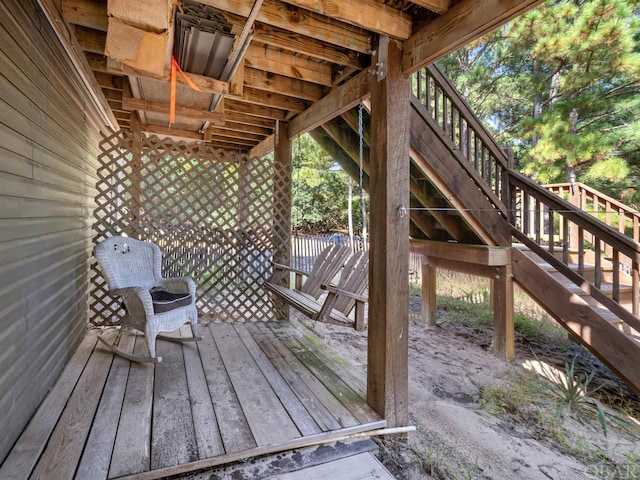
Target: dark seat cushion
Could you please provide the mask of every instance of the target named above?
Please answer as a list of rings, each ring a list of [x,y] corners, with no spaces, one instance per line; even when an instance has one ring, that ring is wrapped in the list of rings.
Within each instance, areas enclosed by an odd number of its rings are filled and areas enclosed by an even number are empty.
[[[192,298],[190,294],[186,293],[172,293],[161,289],[155,288],[150,291],[153,303],[154,313],[161,313],[170,311],[177,308],[187,306],[192,303]]]

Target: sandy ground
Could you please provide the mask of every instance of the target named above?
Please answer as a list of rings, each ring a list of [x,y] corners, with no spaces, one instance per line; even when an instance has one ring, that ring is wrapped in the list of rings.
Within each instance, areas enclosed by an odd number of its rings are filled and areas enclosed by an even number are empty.
[[[380,457],[388,468],[400,479],[432,478],[552,480],[594,478],[640,478],[640,445],[638,438],[610,425],[605,439],[596,418],[582,422],[569,418],[559,421],[555,435],[550,437],[547,430],[535,427],[536,406],[530,407],[532,420],[487,407],[483,393],[489,387],[501,385],[508,396],[511,389],[516,390],[510,383],[523,375],[523,362],[532,359],[532,343],[518,335],[515,361],[508,363],[500,361],[491,354],[491,331],[466,326],[447,319],[447,312],[439,312],[439,325],[431,327],[423,324],[413,308],[409,341],[410,422],[417,427],[416,432],[408,434],[408,443],[398,439],[380,441]],[[319,323],[311,328],[318,336],[346,357],[353,359],[364,372],[366,368],[366,333]],[[590,369],[595,364],[613,392],[625,389],[602,365],[580,346],[568,342],[568,350],[556,351],[533,345],[549,363],[563,365],[565,359],[575,351]],[[625,391],[621,394],[627,404],[640,411],[640,402],[636,396]]]

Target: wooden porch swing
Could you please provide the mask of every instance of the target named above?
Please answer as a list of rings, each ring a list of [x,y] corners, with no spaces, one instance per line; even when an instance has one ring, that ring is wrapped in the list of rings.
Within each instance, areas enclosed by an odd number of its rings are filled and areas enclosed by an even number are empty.
[[[368,299],[365,293],[368,283],[368,253],[361,251],[349,255],[349,249],[334,244],[325,248],[314,264],[312,270],[303,284],[292,289],[282,285],[282,271],[288,272],[292,271],[298,275],[307,275],[303,272],[283,265],[274,264],[275,271],[271,279],[263,284],[266,289],[313,320],[323,322],[352,327],[359,331],[364,330],[365,326],[364,305]],[[342,267],[339,280],[335,286],[330,283]],[[348,317],[355,307],[354,320]],[[328,293],[321,302],[320,298],[323,292]]]

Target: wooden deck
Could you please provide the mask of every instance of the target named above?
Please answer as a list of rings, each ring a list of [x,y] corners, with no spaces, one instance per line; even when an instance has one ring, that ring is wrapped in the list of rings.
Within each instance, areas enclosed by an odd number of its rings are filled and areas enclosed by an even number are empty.
[[[158,340],[157,349],[163,360],[160,364],[136,364],[115,356],[97,342],[98,331],[90,331],[0,469],[0,478],[39,479],[65,478],[90,479],[134,478],[147,479],[183,474],[253,457],[336,440],[350,434],[382,428],[386,424],[365,402],[365,379],[347,361],[338,358],[323,344],[311,338],[298,323],[272,322],[251,324],[212,324],[200,326],[201,342],[183,344]],[[104,334],[118,341],[120,347],[130,352],[145,353],[144,337],[131,330],[110,329]]]

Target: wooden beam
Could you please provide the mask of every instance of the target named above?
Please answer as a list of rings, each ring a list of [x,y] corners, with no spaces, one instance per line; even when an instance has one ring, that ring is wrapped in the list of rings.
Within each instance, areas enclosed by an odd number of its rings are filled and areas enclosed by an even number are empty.
[[[95,72],[96,81],[97,81],[101,88],[106,89],[122,91],[124,90],[124,77],[120,76],[113,75],[101,72]]]
[[[196,131],[184,130],[148,124],[141,124],[138,120],[134,121],[134,117],[133,115],[131,124],[132,130],[136,131],[145,132],[162,136],[173,136],[187,139],[198,140],[204,140],[203,135]]]
[[[73,26],[75,36],[83,51],[99,54],[105,54],[106,37],[106,33],[77,25]]]
[[[274,143],[274,178],[278,180],[273,185],[273,204],[272,208],[274,214],[273,235],[274,239],[290,238],[291,233],[292,189],[292,164],[291,143],[286,134],[288,126],[286,122],[277,122]],[[290,240],[273,253],[273,263],[289,266],[291,261],[291,242]],[[272,299],[277,312],[283,312],[283,319],[289,319],[289,305],[281,299]],[[280,279],[280,285],[289,287],[289,277]]]
[[[241,101],[227,99],[225,106],[225,112],[229,111],[252,116],[277,120],[284,120],[286,116],[285,111],[274,108],[249,104]]]
[[[254,89],[255,88],[246,87],[245,86],[242,97],[237,99],[246,103],[247,103],[299,113],[305,110],[308,104],[303,100],[294,97],[266,91]]]
[[[213,137],[217,137],[221,139],[226,137],[229,142],[233,139],[237,140],[239,144],[244,144],[247,142],[246,144],[253,146],[260,142],[265,138],[263,135],[259,135],[229,130],[211,126],[209,129]]]
[[[446,212],[437,210],[437,206],[432,198],[426,196],[421,186],[417,183],[415,179],[410,178],[409,182],[410,186],[410,192],[419,203],[422,208],[432,208],[435,210],[428,212],[456,241],[462,241],[465,237],[466,232],[460,223],[458,223],[456,217],[450,215]]]
[[[273,132],[273,128],[266,128],[258,126],[250,125],[228,121],[226,118],[225,124],[216,126],[216,129],[228,130],[230,131],[246,133],[258,135],[265,137],[271,135]]]
[[[61,0],[61,12],[65,20],[70,24],[80,25],[86,27],[106,32],[108,25],[107,4],[93,1],[81,0]]]
[[[171,71],[167,69],[163,75],[153,75],[147,72],[140,71],[116,61],[107,61],[107,57],[89,52],[87,55],[87,61],[90,67],[95,71],[120,76],[128,76],[158,80],[168,83],[170,83]],[[230,91],[230,87],[228,82],[223,82],[213,78],[191,73],[184,73],[188,78],[201,89],[205,92],[224,95],[228,95]],[[176,82],[185,85],[189,85],[179,72],[176,76]]]
[[[367,400],[374,410],[384,417],[390,427],[408,425],[408,313],[409,215],[399,215],[400,205],[409,206],[409,191],[407,183],[410,176],[409,159],[410,117],[410,80],[401,70],[402,45],[394,40],[389,40],[387,44],[386,75],[383,79],[371,76],[371,152],[370,165],[371,233],[370,248],[368,357],[367,380]]]
[[[492,266],[504,266],[511,263],[511,251],[510,247],[505,247],[481,245],[473,245],[412,239],[410,242],[411,251],[425,256],[441,258],[445,260],[458,261],[477,265]]]
[[[331,86],[332,82],[332,73],[330,64],[320,63],[301,56],[297,56],[288,51],[278,51],[265,45],[253,44],[249,46],[245,55],[245,66],[302,80],[327,86]]]
[[[259,23],[255,25],[255,30],[254,41],[275,47],[291,51],[320,60],[360,69],[359,68],[370,63],[369,54],[360,54],[348,49],[335,46],[326,42],[269,25]]]
[[[320,85],[289,77],[251,68],[245,68],[244,75],[244,81],[246,86],[259,90],[292,96],[298,98],[315,102],[324,96],[324,89]]]
[[[353,161],[359,167],[360,163],[359,140],[357,133],[349,128],[345,128],[345,124],[332,119],[321,126],[327,133]],[[370,167],[370,147],[363,144],[363,157],[362,161],[363,173],[369,175]]]
[[[290,139],[294,138],[319,126],[331,119],[347,111],[356,106],[365,98],[369,96],[370,92],[370,80],[371,76],[365,69],[352,79],[343,85],[331,91],[330,93],[303,112],[292,119],[289,126],[288,134]]]
[[[471,41],[495,29],[501,25],[543,2],[543,0],[462,0],[455,4],[443,15],[434,19],[413,35],[404,43],[403,60],[402,66],[405,73],[411,73],[432,63],[446,55],[460,48]]]
[[[371,39],[369,33],[363,30],[299,8],[285,4],[276,0],[265,0],[256,20],[262,23],[289,30],[297,34],[304,35],[342,47],[364,53],[371,52]],[[245,18],[249,16],[252,4],[243,0],[203,0],[202,3],[212,6],[225,12],[230,12]]]
[[[411,35],[412,21],[411,16],[388,6],[371,0],[348,0],[327,2],[323,0],[281,0],[285,3],[291,4],[346,23],[352,25],[384,35],[405,40]]]
[[[125,110],[138,110],[162,113],[168,114],[170,110],[170,104],[150,101],[125,96],[122,99],[122,105]],[[217,125],[223,125],[225,121],[225,116],[221,114],[199,109],[192,108],[176,105],[175,107],[176,115],[210,122]]]
[[[422,287],[421,310],[422,318],[425,323],[432,326],[437,324],[437,312],[436,277],[437,269],[429,264],[428,262],[422,261],[421,266]]]
[[[272,133],[275,126],[275,121],[271,119],[266,118],[262,118],[235,112],[225,109],[225,118],[227,122],[233,122],[239,124],[258,127],[270,129]]]
[[[317,128],[308,132],[314,140],[330,155],[332,159],[336,161],[347,174],[357,182],[359,182],[359,167],[357,162],[352,159],[350,155],[343,150],[333,138],[329,135],[325,129],[321,128]],[[368,191],[369,187],[369,176],[364,171],[362,179],[364,191]]]
[[[250,150],[248,155],[250,159],[256,158],[260,158],[274,151],[275,134],[268,137],[261,142]]]
[[[439,14],[443,14],[446,13],[450,6],[451,0],[411,0],[411,4],[412,3]]]
[[[185,72],[185,75],[196,85],[202,90],[208,93],[220,94],[225,96],[229,94],[229,83],[225,82],[209,77]],[[142,78],[148,78],[165,82],[170,83],[171,72],[169,69],[165,70],[163,75],[153,75],[147,72],[143,72],[123,64],[119,64],[118,68],[108,68],[108,73],[119,75],[125,75]],[[184,85],[189,85],[180,72],[176,76],[177,83]],[[117,64],[118,62],[113,62]]]

